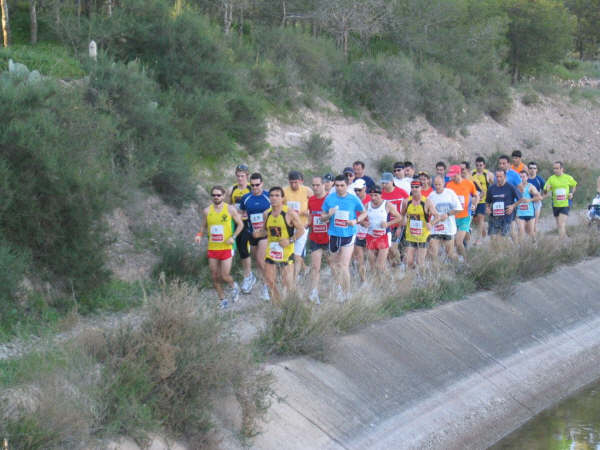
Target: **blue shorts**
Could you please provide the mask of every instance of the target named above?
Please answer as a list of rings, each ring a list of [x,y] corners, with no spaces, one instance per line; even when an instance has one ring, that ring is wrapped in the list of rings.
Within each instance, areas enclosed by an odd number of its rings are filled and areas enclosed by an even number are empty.
[[[317,243],[311,240],[309,240],[309,248],[311,252],[314,252],[320,250],[327,250],[329,246],[329,244],[327,243],[322,243],[324,244]]]
[[[560,213],[561,214],[569,216],[570,207],[553,207],[553,213],[554,217],[558,217]]]
[[[486,215],[486,203],[479,203],[476,208],[475,215]]]
[[[517,220],[518,219],[525,221],[529,221],[534,219],[536,217],[534,216],[517,216]]]
[[[360,247],[365,248],[366,246],[366,238],[364,239],[356,239],[354,245]]]
[[[498,217],[490,216],[489,220],[488,229],[488,233],[490,236],[500,234],[503,236],[508,236],[511,230],[512,214],[507,216],[502,216]]]
[[[329,251],[332,253],[337,253],[341,247],[349,247],[353,246],[355,238],[355,234],[354,236],[342,237],[330,236],[329,245]]]
[[[462,218],[457,218],[455,219],[457,228],[459,231],[468,232],[470,231],[471,219],[473,219],[470,216]]]

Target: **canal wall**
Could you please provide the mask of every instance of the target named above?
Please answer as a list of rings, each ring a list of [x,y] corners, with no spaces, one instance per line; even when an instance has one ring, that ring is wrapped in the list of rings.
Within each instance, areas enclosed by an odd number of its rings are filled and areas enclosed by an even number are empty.
[[[490,292],[478,293],[463,300],[372,325],[357,334],[339,338],[325,363],[302,357],[283,361],[270,366],[275,378],[275,398],[262,433],[253,440],[253,447],[263,449],[485,449],[547,407],[600,377],[600,261],[596,259],[565,267],[547,276],[519,284],[511,298],[503,299]]]

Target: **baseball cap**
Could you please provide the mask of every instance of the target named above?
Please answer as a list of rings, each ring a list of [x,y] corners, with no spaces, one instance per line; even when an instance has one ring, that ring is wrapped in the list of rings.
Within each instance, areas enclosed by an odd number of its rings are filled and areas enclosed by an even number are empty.
[[[354,171],[352,167],[345,167],[343,170],[343,174],[351,173],[354,174]]]
[[[334,177],[331,173],[327,173],[322,177],[323,181],[332,182],[334,181]]]
[[[447,173],[448,176],[451,177],[456,175],[461,174],[461,167],[458,165],[451,165]]]
[[[357,189],[364,189],[366,186],[366,182],[362,179],[358,179],[351,184],[351,188],[356,190]]]
[[[392,182],[393,182],[393,174],[389,172],[383,172],[381,176],[381,183]]]

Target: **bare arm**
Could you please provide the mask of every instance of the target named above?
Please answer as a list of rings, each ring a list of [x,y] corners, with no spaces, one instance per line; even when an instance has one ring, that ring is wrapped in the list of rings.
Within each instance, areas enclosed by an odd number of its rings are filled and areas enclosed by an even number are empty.
[[[387,204],[386,202],[386,210],[388,214],[392,216],[392,220],[385,222],[385,228],[389,227],[393,225],[398,224],[402,222],[402,215],[399,213],[394,205],[388,202]]]
[[[535,186],[531,185],[529,190],[531,197],[531,201],[540,201],[542,200],[542,196],[541,195]]]
[[[207,219],[209,208],[205,208],[202,213],[203,217],[202,216],[201,228],[196,235],[194,239],[196,243],[200,243],[204,234],[206,233],[207,227]]]
[[[228,209],[230,214],[236,225],[236,228],[232,236],[234,240],[236,239],[243,230],[243,222],[240,215],[235,207],[231,205],[228,205]]]

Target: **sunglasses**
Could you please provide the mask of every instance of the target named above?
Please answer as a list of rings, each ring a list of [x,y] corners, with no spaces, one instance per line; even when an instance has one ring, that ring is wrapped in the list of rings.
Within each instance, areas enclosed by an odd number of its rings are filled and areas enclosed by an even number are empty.
[[[258,183],[254,184],[256,183],[251,183],[251,187],[257,187],[261,186],[262,182],[260,183]]]
[[[394,171],[395,172],[401,171],[405,169],[403,168],[395,168]]]
[[[364,190],[364,188],[354,188],[354,191],[357,192]]]
[[[211,194],[213,198],[214,197],[221,197],[224,195],[222,194]]]

